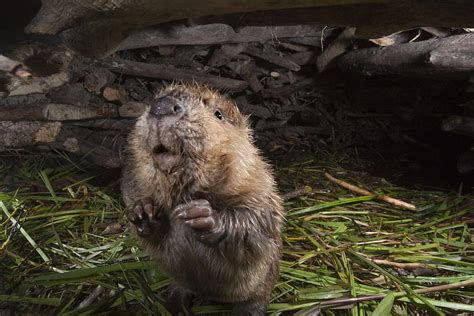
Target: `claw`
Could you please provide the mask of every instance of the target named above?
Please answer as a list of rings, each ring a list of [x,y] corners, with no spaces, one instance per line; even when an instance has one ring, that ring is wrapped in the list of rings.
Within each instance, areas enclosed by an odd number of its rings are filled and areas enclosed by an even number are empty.
[[[152,234],[154,228],[155,228],[158,221],[157,216],[157,209],[154,204],[154,201],[150,198],[145,198],[138,201],[127,216],[128,219],[136,228],[137,233],[141,236],[146,236]]]

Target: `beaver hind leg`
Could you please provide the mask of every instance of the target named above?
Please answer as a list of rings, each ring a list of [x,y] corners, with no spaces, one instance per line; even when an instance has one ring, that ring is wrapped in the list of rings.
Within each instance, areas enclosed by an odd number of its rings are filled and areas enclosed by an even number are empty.
[[[266,314],[267,308],[266,309],[267,302],[253,301],[246,301],[248,302],[243,302],[235,304],[232,310],[232,315],[241,316],[262,316]]]
[[[169,295],[165,305],[169,312],[174,316],[190,316],[195,315],[191,312],[193,300],[194,295],[190,292],[180,287],[174,283],[171,283],[169,287]]]

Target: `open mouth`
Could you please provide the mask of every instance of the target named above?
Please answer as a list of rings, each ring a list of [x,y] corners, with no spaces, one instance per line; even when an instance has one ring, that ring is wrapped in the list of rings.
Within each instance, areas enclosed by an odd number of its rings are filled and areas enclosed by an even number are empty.
[[[157,164],[158,168],[164,171],[170,172],[178,163],[180,159],[180,157],[178,154],[174,153],[168,149],[163,145],[157,145],[153,150],[153,159],[156,164]]]
[[[154,147],[153,152],[154,155],[159,155],[163,154],[170,153],[170,149],[169,151],[165,146],[160,144],[160,145]]]

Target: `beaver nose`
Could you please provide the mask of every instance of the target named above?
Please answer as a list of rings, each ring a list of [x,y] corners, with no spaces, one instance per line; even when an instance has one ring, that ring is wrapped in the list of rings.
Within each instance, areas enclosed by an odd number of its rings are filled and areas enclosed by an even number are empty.
[[[178,100],[169,96],[165,96],[156,100],[152,105],[150,110],[150,114],[156,117],[168,116],[172,116],[182,114],[184,111],[183,105],[179,104]]]

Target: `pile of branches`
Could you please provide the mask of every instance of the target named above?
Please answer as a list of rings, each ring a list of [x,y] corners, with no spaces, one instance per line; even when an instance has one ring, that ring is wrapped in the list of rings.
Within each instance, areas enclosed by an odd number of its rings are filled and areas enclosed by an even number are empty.
[[[135,32],[121,43],[115,53],[105,58],[91,59],[80,56],[59,41],[44,38],[24,41],[15,46],[0,58],[2,98],[0,102],[0,130],[4,136],[0,141],[0,149],[21,148],[31,146],[44,146],[86,156],[99,165],[109,168],[120,167],[120,154],[127,133],[152,97],[166,82],[177,81],[202,83],[231,94],[243,113],[250,115],[259,141],[271,149],[298,144],[309,145],[316,139],[324,140],[339,148],[377,138],[372,131],[360,128],[374,123],[371,118],[353,114],[350,103],[341,93],[344,83],[340,71],[372,76],[401,76],[430,79],[452,79],[467,83],[474,67],[474,35],[470,29],[422,28],[399,32],[383,38],[364,40],[355,37],[355,28],[323,28],[310,25],[278,26],[249,26],[235,29],[225,23],[188,25],[178,24],[154,27]],[[472,136],[474,132],[473,101],[463,104],[460,115],[447,118],[442,127],[444,130]],[[474,169],[474,151],[469,151],[460,158],[459,171],[466,172]],[[466,93],[474,88],[466,84]]]

